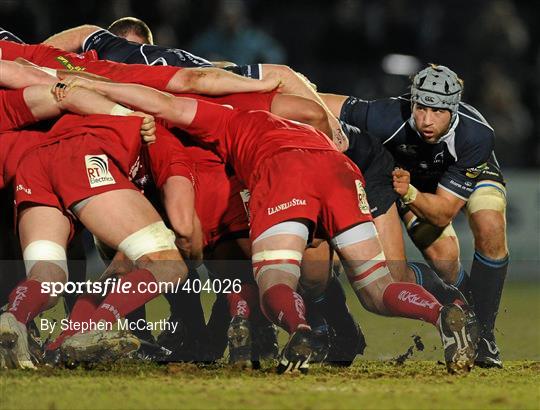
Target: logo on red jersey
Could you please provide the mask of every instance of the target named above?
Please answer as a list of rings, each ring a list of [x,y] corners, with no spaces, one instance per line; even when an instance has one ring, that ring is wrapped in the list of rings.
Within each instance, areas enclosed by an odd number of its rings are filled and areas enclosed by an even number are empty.
[[[87,174],[91,188],[93,188],[106,185],[115,184],[116,182],[113,177],[110,173],[108,163],[108,157],[103,154],[101,155],[85,155],[85,161]]]
[[[241,197],[244,208],[249,223],[250,216],[249,207],[250,196],[250,192],[248,189],[244,189],[239,193]]]
[[[61,56],[56,57],[56,59],[59,63],[63,65],[67,70],[74,71],[84,71],[87,69],[84,67],[78,66],[70,62],[68,58]]]
[[[267,209],[268,213],[268,215],[271,215],[276,213],[287,209],[291,207],[300,206],[306,206],[307,204],[306,200],[305,199],[301,199],[293,198],[292,200],[285,203],[279,204],[274,207],[270,207]]]
[[[368,214],[370,213],[370,209],[369,205],[367,201],[367,197],[361,181],[359,180],[355,180],[356,187],[358,198],[359,207],[360,211],[364,214]]]

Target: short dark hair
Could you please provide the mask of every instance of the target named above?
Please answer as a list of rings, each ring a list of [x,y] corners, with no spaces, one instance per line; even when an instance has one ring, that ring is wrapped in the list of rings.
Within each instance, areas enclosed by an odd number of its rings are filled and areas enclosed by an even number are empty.
[[[124,17],[115,21],[109,26],[108,30],[112,33],[120,37],[124,37],[131,33],[132,33],[144,39],[144,43],[149,44],[153,44],[153,36],[151,31],[147,24],[141,20],[137,18],[133,17]]]

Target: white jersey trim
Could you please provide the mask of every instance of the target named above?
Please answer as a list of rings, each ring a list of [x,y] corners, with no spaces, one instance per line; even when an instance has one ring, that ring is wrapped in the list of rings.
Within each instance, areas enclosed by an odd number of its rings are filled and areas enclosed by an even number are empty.
[[[444,186],[440,183],[438,183],[438,187],[439,187],[457,197],[465,201],[466,203],[468,200],[468,198],[466,198],[458,194],[454,191],[453,191],[448,188]]]

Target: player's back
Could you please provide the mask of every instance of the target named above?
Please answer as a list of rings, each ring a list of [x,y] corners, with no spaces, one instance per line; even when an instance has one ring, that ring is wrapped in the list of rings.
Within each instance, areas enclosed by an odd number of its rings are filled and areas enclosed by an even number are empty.
[[[83,43],[83,51],[87,51],[94,50],[101,59],[130,64],[161,65],[167,65],[181,67],[209,67],[213,65],[210,62],[203,58],[194,55],[186,51],[181,49],[148,44],[141,44],[129,41],[125,38],[119,37],[106,30],[99,30],[89,36]]]
[[[258,110],[245,111],[202,101],[198,101],[197,112],[192,124],[186,129],[212,148],[235,169],[236,175],[249,186],[252,178],[263,161],[282,151],[289,150],[323,150],[332,151],[336,149],[323,133],[310,126],[281,118],[266,111]]]

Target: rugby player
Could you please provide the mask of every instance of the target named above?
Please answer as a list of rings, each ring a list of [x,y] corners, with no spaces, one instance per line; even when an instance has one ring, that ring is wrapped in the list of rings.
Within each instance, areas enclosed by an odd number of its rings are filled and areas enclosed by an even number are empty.
[[[120,103],[129,104],[166,120],[185,130],[204,144],[210,144],[220,157],[232,166],[237,176],[251,191],[249,204],[253,270],[260,293],[261,308],[268,318],[288,331],[291,336],[281,355],[278,372],[307,371],[312,350],[311,342],[312,332],[306,320],[303,298],[295,291],[298,283],[303,252],[315,227],[320,223],[343,262],[351,283],[364,307],[375,313],[421,319],[438,326],[445,350],[445,358],[449,372],[469,371],[473,364],[475,347],[467,326],[465,314],[459,305],[451,304],[443,306],[428,292],[416,284],[393,281],[385,261],[365,196],[363,177],[356,166],[346,157],[339,153],[325,135],[311,127],[284,120],[264,111],[242,111],[198,100],[175,97],[143,86],[74,79],[67,86],[59,89],[59,97],[79,86],[89,87]],[[314,170],[312,163],[319,164]]]
[[[281,82],[279,94],[275,96],[271,109],[274,114],[290,119],[309,124],[326,133],[343,152],[347,147],[347,141],[339,123],[316,92],[312,84],[307,81],[305,77],[287,66],[270,64],[256,64],[237,66],[232,63],[213,63],[181,49],[154,45],[151,31],[143,21],[132,17],[126,17],[113,22],[107,31],[96,25],[83,25],[57,34],[47,39],[44,43],[66,50],[74,52],[81,50],[85,52],[94,51],[102,59],[131,64],[166,65],[181,67],[222,67],[237,74],[256,79],[263,79],[267,77],[278,77]]]
[[[138,126],[147,138],[154,140],[154,123],[152,117],[139,113],[134,113],[112,102],[101,95],[90,92],[74,93],[70,98],[59,103],[54,98],[49,88],[58,80],[35,68],[22,66],[12,62],[0,61],[0,87],[27,87],[9,91],[1,90],[2,111],[0,163],[1,167],[1,187],[8,185],[14,179],[16,171],[25,156],[40,146],[55,143],[47,133],[38,131],[16,130],[35,123],[40,120],[56,117],[66,110],[83,114],[110,113],[124,114],[129,113],[138,116]],[[58,243],[44,239],[29,241],[25,235],[22,246],[28,278],[20,284],[8,295],[8,311],[0,317],[0,348],[5,364],[16,367],[34,367],[29,355],[27,341],[26,324],[40,312],[55,303],[56,299],[40,292],[40,282],[51,279],[60,267],[66,268],[65,254]],[[32,195],[31,188],[23,184],[15,184],[15,191]],[[53,260],[52,265],[46,261],[40,262],[44,258]],[[142,129],[140,116],[145,117]],[[26,214],[26,210],[22,210],[21,217]],[[51,229],[42,226],[41,231]],[[38,227],[36,234],[41,235]]]
[[[402,200],[400,212],[412,240],[445,281],[460,288],[465,295],[471,294],[475,312],[480,325],[480,338],[476,363],[485,367],[502,367],[500,352],[495,342],[494,327],[508,265],[508,251],[506,241],[506,192],[504,179],[494,154],[494,130],[475,108],[461,101],[463,83],[454,72],[444,66],[431,65],[418,73],[413,79],[410,94],[392,98],[369,101],[350,96],[322,95],[333,112],[343,120],[377,137],[392,154],[400,169],[394,172],[394,185]],[[451,223],[460,209],[465,209],[474,238],[475,252],[470,277],[459,262],[459,243]]]

